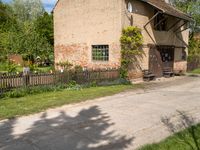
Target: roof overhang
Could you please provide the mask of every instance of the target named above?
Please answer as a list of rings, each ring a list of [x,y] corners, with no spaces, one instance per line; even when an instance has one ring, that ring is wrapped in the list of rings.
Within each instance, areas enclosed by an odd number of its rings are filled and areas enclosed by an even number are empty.
[[[192,17],[185,13],[175,8],[169,4],[167,3],[163,0],[141,0],[141,1],[146,3],[157,9],[161,12],[167,15],[171,16],[187,21],[192,22],[194,21]]]

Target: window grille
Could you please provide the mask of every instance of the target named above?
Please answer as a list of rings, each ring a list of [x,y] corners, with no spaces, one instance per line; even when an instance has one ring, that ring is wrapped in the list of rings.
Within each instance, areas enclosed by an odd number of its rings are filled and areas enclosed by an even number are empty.
[[[109,46],[107,45],[92,45],[92,60],[97,61],[109,61]]]

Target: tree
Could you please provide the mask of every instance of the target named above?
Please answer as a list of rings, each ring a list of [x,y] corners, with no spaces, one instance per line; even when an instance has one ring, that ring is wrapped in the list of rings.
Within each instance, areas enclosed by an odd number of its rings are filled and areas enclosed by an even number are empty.
[[[17,24],[16,19],[13,14],[11,7],[7,4],[2,3],[2,1],[0,0],[0,38],[1,36],[0,41],[0,51],[1,55],[0,56],[0,60],[3,61],[6,59],[8,52],[7,50],[3,48],[5,44],[7,44],[8,41],[6,41],[6,37],[7,37],[10,30],[14,28],[17,29]]]
[[[46,38],[51,45],[53,46],[54,42],[53,29],[53,16],[52,14],[48,14],[46,11],[43,15],[43,16],[38,17],[35,21],[34,23],[35,25],[36,32],[40,34],[40,36]]]
[[[195,25],[194,22],[191,26],[191,27],[193,30],[193,32],[199,32],[200,30],[200,0],[171,0],[171,3],[180,10],[192,16],[195,21]]]
[[[13,0],[11,5],[15,15],[16,15],[19,20],[23,22],[26,21],[34,20],[43,15],[45,11],[44,12],[44,8],[42,4],[41,0]]]

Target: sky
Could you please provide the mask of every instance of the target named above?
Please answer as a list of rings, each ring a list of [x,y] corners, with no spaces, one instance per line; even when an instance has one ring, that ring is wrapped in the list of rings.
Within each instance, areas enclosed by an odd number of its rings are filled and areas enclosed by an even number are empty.
[[[44,6],[46,11],[49,12],[51,12],[57,0],[42,0]],[[3,2],[9,2],[13,0],[11,0],[3,0]]]

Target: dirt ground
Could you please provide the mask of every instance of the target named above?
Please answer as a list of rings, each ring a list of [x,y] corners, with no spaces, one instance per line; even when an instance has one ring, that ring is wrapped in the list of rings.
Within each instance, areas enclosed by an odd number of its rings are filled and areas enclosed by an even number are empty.
[[[51,109],[41,113],[9,120],[0,121],[0,150],[133,150],[145,144],[159,141],[170,135],[168,128],[163,122],[163,118],[167,118],[175,124],[179,122],[181,118],[180,113],[183,113],[189,117],[193,118],[194,123],[200,122],[200,77],[177,77],[171,79],[145,83],[145,88],[133,91],[129,91],[112,96],[100,98],[95,100],[73,105],[68,105],[54,109]]]

